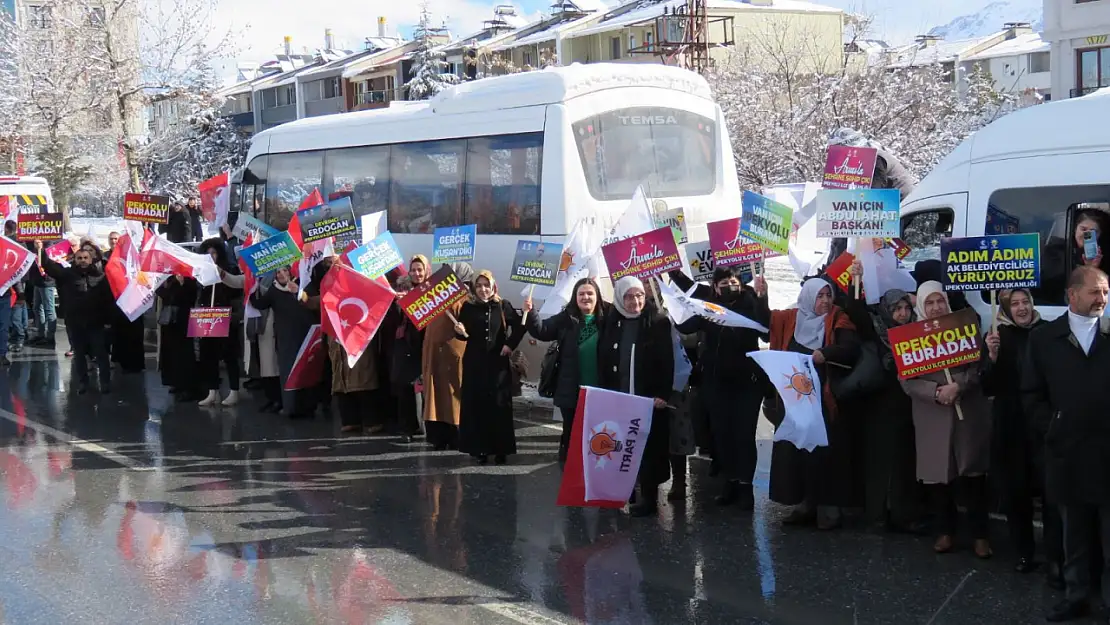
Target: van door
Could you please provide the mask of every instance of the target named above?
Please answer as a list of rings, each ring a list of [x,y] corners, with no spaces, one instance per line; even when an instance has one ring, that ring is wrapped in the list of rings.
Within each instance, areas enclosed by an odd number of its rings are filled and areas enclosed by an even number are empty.
[[[915,201],[912,206],[902,212],[901,221],[902,239],[912,249],[905,262],[913,264],[919,261],[930,259],[940,260],[940,240],[947,237],[963,237],[967,231],[968,193],[962,192],[932,197]]]

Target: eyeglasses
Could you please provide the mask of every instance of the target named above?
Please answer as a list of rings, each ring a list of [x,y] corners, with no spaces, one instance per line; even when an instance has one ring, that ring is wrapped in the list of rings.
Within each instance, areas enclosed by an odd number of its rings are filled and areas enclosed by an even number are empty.
[[[629,300],[642,300],[646,299],[645,293],[641,292],[629,292],[624,295],[622,299]]]

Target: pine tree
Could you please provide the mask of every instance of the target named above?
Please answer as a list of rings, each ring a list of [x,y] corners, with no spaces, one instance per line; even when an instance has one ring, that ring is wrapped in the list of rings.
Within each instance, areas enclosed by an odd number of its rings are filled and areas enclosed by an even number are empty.
[[[444,54],[437,50],[439,44],[435,35],[441,30],[431,26],[431,16],[427,3],[422,6],[420,22],[414,32],[418,45],[414,52],[412,67],[410,71],[411,80],[407,83],[409,100],[424,100],[432,97],[447,87],[458,83],[457,76],[447,73],[450,67]]]

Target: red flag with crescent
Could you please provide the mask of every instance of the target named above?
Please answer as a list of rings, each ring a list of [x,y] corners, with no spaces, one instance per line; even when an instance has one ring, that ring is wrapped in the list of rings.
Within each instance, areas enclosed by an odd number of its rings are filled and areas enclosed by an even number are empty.
[[[28,249],[6,237],[0,236],[0,284],[0,293],[8,290],[14,284],[21,279],[33,265],[35,258]]]
[[[331,277],[329,288],[321,292],[321,311],[327,318],[339,342],[347,353],[349,367],[353,368],[380,327],[394,299],[394,291],[350,268],[336,262],[329,271]]]
[[[284,386],[284,390],[291,391],[315,387],[323,378],[325,358],[324,335],[320,324],[314,324],[310,329],[301,346]]]

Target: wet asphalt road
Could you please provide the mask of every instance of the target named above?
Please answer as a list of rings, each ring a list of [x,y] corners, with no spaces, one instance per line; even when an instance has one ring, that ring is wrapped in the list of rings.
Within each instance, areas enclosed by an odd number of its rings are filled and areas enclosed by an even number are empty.
[[[1012,574],[1003,525],[994,526],[997,557],[988,563],[975,560],[967,549],[944,557],[931,554],[931,539],[875,535],[854,527],[831,533],[781,528],[782,510],[765,500],[768,442],[762,442],[759,504],[755,514],[714,509],[707,462],[692,460],[689,500],[666,504],[659,519],[631,519],[619,512],[557,508],[557,425],[533,420],[517,422],[520,453],[506,467],[476,466],[469,458],[392,438],[340,438],[337,422],[296,422],[257,413],[252,398],[229,410],[173,404],[154,372],[117,379],[113,396],[78,396],[68,391],[71,362],[58,354],[27,348],[0,378],[0,624],[144,623],[543,624],[588,622],[602,624],[1038,624],[1045,606],[1058,598],[1037,576]]]

